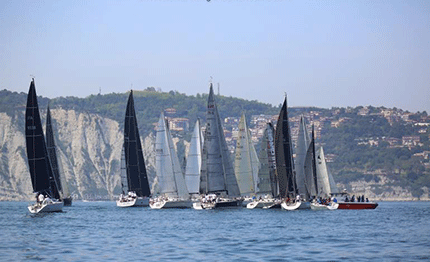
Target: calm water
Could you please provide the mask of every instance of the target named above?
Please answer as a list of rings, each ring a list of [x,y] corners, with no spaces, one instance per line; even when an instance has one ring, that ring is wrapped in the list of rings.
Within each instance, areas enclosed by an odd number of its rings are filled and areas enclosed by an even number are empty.
[[[381,202],[378,208],[374,210],[300,211],[230,209],[220,210],[152,210],[148,208],[117,208],[114,202],[74,202],[72,207],[65,207],[64,212],[44,215],[30,215],[27,209],[27,202],[0,202],[0,260],[7,261],[33,260],[68,261],[110,260],[115,261],[140,260],[150,261],[163,260],[196,261],[210,260],[227,261],[366,261],[370,260],[387,261],[430,261],[430,202]]]

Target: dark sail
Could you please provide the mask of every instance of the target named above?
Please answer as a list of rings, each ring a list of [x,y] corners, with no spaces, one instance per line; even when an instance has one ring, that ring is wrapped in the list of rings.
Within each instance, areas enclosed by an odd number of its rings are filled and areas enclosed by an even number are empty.
[[[137,123],[132,92],[131,90],[128,101],[125,118],[124,129],[124,150],[125,154],[128,188],[129,191],[135,191],[138,197],[150,196],[150,190],[146,170]]]
[[[310,146],[312,151],[312,165],[313,173],[312,173],[314,185],[316,191],[316,195],[318,195],[319,194],[318,189],[317,175],[316,164],[316,159],[315,144],[314,129],[314,125],[312,125],[312,137]]]
[[[51,120],[51,116],[49,106],[48,107],[47,111],[46,126],[46,145],[49,158],[55,182],[57,182],[52,184],[53,188],[57,188],[53,191],[55,192],[60,192],[62,195],[62,186],[60,178],[58,164],[56,152],[55,142],[54,137]],[[59,195],[58,197],[55,198],[59,198]]]
[[[286,97],[280,112],[276,128],[275,137],[275,153],[276,159],[277,175],[279,186],[279,191],[280,197],[285,197],[289,195],[296,196],[296,187],[294,175],[294,169],[292,145],[291,141],[289,124],[288,120],[287,105]]]
[[[38,192],[49,195],[55,198],[59,198],[58,190],[54,187],[55,181],[48,156],[40,117],[34,80],[33,78],[30,86],[28,94],[25,118],[26,124],[25,122],[26,143],[29,168],[34,192]]]

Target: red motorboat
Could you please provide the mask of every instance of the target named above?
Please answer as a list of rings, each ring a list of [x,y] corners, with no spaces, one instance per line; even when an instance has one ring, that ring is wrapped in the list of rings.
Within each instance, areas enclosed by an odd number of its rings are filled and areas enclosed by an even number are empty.
[[[364,201],[364,195],[356,199],[355,196],[351,197],[348,197],[348,195],[345,191],[341,193],[332,193],[331,195],[334,197],[338,197],[337,202],[339,204],[338,209],[375,209],[378,205],[378,203],[374,202],[370,202],[367,198]]]
[[[378,205],[378,203],[370,202],[338,202],[339,206],[338,205],[338,209],[375,209]]]

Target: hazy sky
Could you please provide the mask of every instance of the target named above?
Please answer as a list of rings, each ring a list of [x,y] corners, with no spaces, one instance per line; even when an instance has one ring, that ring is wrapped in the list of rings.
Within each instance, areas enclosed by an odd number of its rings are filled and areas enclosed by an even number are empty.
[[[130,89],[144,89],[151,86],[167,91],[174,90],[191,95],[208,92],[208,83],[212,75],[214,84],[220,83],[220,94],[269,103],[277,105],[283,102],[283,93],[287,92],[289,106],[315,106],[319,107],[371,105],[402,108],[413,112],[426,110],[430,114],[430,1],[319,1],[222,1],[218,0],[172,1],[121,1],[95,0],[85,1],[1,0],[0,5],[0,89],[28,92],[31,75],[35,75],[38,94],[52,98],[62,96],[84,97],[98,93],[101,86],[102,93],[124,92]]]

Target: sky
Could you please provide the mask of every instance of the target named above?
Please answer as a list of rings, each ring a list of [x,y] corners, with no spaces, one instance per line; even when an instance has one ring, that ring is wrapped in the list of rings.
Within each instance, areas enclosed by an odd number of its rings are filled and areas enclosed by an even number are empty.
[[[289,107],[312,106],[325,108],[367,105],[399,108],[413,112],[424,111],[430,112],[430,1],[383,1],[322,1],[307,1],[185,0],[170,1],[54,0],[1,0],[0,5],[0,89],[22,92],[28,92],[31,76],[35,76],[38,95],[51,98],[72,96],[83,97],[99,93],[122,93],[132,89],[141,90],[152,86],[166,92],[173,90],[190,95],[208,93],[210,80],[215,84],[215,93],[219,82],[221,95],[279,105],[287,92]]]

